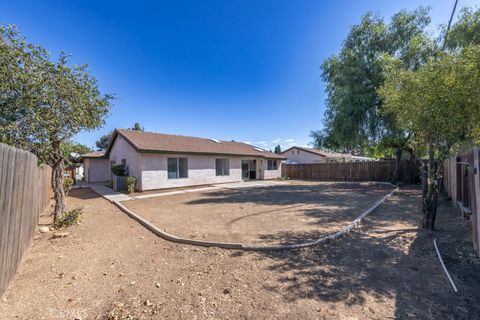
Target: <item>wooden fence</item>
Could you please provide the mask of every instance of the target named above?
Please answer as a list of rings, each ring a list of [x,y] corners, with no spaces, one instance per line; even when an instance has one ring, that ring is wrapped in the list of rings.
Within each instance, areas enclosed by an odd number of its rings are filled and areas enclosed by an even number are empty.
[[[463,216],[471,217],[472,225],[473,244],[478,255],[480,247],[479,239],[480,229],[480,167],[480,148],[475,148],[460,155],[451,157],[444,162],[444,175],[443,184],[446,191],[450,196],[454,205],[458,207],[461,211]]]
[[[32,238],[39,219],[39,215],[49,204],[51,197],[51,168],[47,166],[41,167],[37,166],[37,158],[29,152],[17,149],[0,143],[0,296],[2,295],[12,279]]]
[[[395,160],[384,160],[380,161],[358,162],[330,163],[302,164],[282,164],[282,175],[292,179],[316,180],[327,181],[378,181],[391,182],[394,176],[395,166]],[[399,181],[410,183],[416,182],[417,172],[417,167],[414,161],[401,161]]]

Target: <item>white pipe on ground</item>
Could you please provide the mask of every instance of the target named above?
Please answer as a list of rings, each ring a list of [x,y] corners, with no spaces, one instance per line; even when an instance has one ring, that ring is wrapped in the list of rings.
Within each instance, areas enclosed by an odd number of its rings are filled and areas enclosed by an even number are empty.
[[[437,255],[443,268],[443,269],[447,276],[450,282],[453,289],[454,289],[455,293],[458,293],[458,290],[445,265],[442,259],[439,249],[438,250],[437,240],[438,239],[434,238],[434,246],[436,250]]]

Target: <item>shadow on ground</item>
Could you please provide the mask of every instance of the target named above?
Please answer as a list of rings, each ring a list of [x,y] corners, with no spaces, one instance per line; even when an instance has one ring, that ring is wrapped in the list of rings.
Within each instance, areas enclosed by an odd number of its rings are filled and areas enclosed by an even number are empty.
[[[375,211],[366,219],[361,228],[332,244],[298,251],[272,252],[262,253],[262,257],[273,261],[268,268],[278,274],[277,282],[266,284],[263,289],[282,295],[286,301],[296,301],[302,299],[314,299],[332,303],[339,303],[351,312],[353,306],[357,306],[355,316],[379,319],[393,316],[397,319],[480,319],[480,308],[475,301],[480,301],[480,271],[478,259],[474,257],[470,240],[464,241],[469,228],[460,223],[453,210],[443,201],[440,206],[438,226],[441,230],[432,234],[420,231],[417,227],[420,218],[419,211],[419,192],[417,188],[405,187],[399,194]],[[435,255],[432,242],[434,235],[439,239],[451,239],[450,249],[445,245],[446,263],[450,266],[463,293],[457,295],[453,293]],[[266,240],[285,242],[300,241],[313,236],[308,233],[277,233],[264,236]],[[371,314],[375,308],[369,308],[378,303],[392,303],[389,314],[387,309],[384,314]],[[457,234],[449,237],[445,230],[444,225],[451,229],[450,233],[458,229]],[[462,247],[462,252],[458,252],[458,247]],[[455,262],[453,256],[460,260]]]
[[[69,191],[68,196],[80,199],[84,199],[85,200],[97,198],[101,197],[101,196],[92,191],[90,188],[86,187],[81,187],[83,188],[76,188]]]

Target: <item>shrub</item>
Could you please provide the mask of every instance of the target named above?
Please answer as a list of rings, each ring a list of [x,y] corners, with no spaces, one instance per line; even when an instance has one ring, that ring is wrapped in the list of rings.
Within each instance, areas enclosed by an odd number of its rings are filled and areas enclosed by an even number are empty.
[[[83,207],[77,207],[72,210],[68,211],[65,212],[63,216],[59,218],[54,222],[53,226],[55,229],[59,229],[64,227],[68,227],[76,224],[79,222],[81,214],[83,213]]]
[[[117,165],[113,165],[111,169],[111,170],[114,175],[124,177],[122,176],[127,176],[127,170],[125,165],[119,164]]]
[[[66,196],[71,189],[74,183],[74,180],[70,177],[66,177],[64,180],[64,191]]]
[[[128,193],[133,193],[135,190],[137,180],[135,176],[127,176],[125,181],[127,185]]]

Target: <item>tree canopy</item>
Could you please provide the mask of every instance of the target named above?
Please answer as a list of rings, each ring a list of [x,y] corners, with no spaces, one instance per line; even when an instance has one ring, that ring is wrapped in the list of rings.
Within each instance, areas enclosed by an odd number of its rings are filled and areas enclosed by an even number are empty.
[[[68,56],[63,52],[57,60],[52,60],[47,50],[39,46],[28,43],[14,26],[1,26],[0,31],[0,136],[1,141],[30,151],[37,155],[40,162],[47,163],[53,167],[52,182],[56,203],[54,214],[55,218],[63,214],[64,202],[63,180],[65,155],[62,151],[63,144],[82,131],[97,129],[102,126],[111,106],[112,96],[107,94],[102,94],[96,80],[89,72],[87,65],[80,65],[70,66],[68,62]]]
[[[357,154],[374,155],[379,152],[382,156],[390,151],[405,147],[408,133],[396,127],[395,122],[392,115],[382,112],[383,101],[377,92],[384,82],[382,55],[387,54],[397,57],[406,68],[414,70],[424,63],[429,56],[435,51],[436,45],[430,38],[425,30],[430,21],[427,9],[421,8],[412,12],[402,11],[394,15],[388,24],[379,16],[369,13],[363,16],[359,24],[352,27],[343,44],[340,53],[329,58],[322,64],[322,78],[326,82],[327,102],[327,108],[325,114],[324,129],[312,132],[315,146],[337,151]]]

